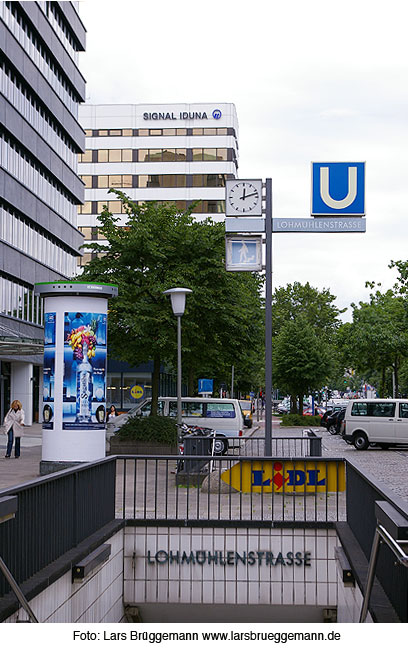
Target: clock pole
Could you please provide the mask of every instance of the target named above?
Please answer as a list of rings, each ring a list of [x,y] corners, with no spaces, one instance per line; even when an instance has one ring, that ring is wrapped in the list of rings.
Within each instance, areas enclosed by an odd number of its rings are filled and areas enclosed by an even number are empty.
[[[265,289],[265,456],[272,456],[272,179],[266,178],[266,185],[265,218],[265,232],[266,240],[265,261],[266,265],[265,272],[265,278],[266,282]]]

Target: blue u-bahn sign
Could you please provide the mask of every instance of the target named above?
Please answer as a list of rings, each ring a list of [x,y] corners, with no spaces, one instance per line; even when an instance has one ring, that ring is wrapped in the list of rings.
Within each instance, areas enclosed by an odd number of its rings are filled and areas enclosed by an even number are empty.
[[[365,162],[312,162],[312,183],[311,216],[365,216]]]

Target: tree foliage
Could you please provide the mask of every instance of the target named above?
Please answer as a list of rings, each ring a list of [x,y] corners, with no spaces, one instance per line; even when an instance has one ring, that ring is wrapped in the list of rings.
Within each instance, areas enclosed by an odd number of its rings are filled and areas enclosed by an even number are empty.
[[[330,375],[334,368],[334,355],[336,334],[341,324],[339,315],[343,312],[334,305],[335,296],[326,289],[320,291],[307,283],[303,285],[298,282],[276,289],[272,301],[273,351],[273,384],[291,395],[291,412],[296,413],[298,404],[302,414],[303,396],[320,389],[326,384]]]

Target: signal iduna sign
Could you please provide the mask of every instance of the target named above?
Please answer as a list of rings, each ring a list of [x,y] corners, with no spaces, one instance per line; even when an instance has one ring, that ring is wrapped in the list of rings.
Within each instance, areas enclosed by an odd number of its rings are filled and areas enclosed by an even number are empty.
[[[343,462],[337,461],[285,461],[276,460],[272,461],[243,461],[239,462],[221,474],[222,480],[236,490],[240,492],[270,492],[286,494],[294,493],[339,492],[345,491],[345,467]]]

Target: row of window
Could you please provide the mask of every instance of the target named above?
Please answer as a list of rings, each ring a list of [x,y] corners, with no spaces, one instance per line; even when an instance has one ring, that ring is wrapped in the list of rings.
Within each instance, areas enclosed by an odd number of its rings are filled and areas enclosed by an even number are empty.
[[[76,262],[76,258],[70,253],[59,245],[54,239],[33,227],[27,222],[12,211],[0,205],[0,239],[13,246],[42,263],[50,267],[59,273],[67,277],[71,277],[75,274]]]
[[[108,211],[113,214],[125,214],[126,210],[123,205],[122,201],[118,200],[108,200],[110,201],[85,202],[82,206],[78,206],[78,214],[100,214],[104,210],[104,206],[107,206]],[[200,200],[194,208],[193,213],[216,214],[225,213],[225,200]],[[158,204],[173,204],[181,211],[185,211],[190,204],[196,201],[176,200],[169,200],[167,201],[154,201]],[[134,201],[135,204],[140,206],[150,202],[148,201]]]
[[[76,224],[76,205],[64,190],[62,190],[59,184],[52,178],[23,151],[18,145],[9,138],[3,136],[0,142],[0,165],[17,179],[56,212],[61,215],[72,224]]]
[[[44,1],[39,1],[37,4],[39,5],[44,13],[47,17],[54,30],[75,63],[78,63],[79,58],[76,44],[74,39],[60,15],[56,7],[54,2]]]
[[[396,406],[396,402],[362,402],[358,401],[352,404],[351,416],[376,417],[392,418],[395,417]],[[408,402],[399,403],[399,407],[398,418],[408,418]]]
[[[128,162],[158,162],[203,161],[228,161],[228,148],[194,148],[190,150],[183,148],[170,148],[168,149],[109,149],[87,150],[83,153],[78,154],[78,162],[82,163]],[[191,156],[188,156],[188,152],[191,152]]]
[[[191,175],[191,186],[186,184],[190,178],[186,175],[167,174],[159,175],[139,175],[139,176],[124,174],[122,175],[118,174],[116,175],[101,175],[99,176],[85,175],[80,176],[86,188],[100,188],[104,189],[111,188],[159,188],[182,187],[225,187],[226,174],[197,174]]]
[[[27,54],[45,77],[57,94],[73,115],[77,118],[78,114],[78,98],[55,62],[51,57],[24,18],[19,8],[18,3],[9,1],[0,3],[0,14],[7,26],[12,32]]]
[[[38,295],[34,295],[34,290],[31,288],[18,283],[0,274],[0,314],[29,322],[38,325],[43,325],[43,301]]]
[[[228,135],[228,128],[222,127],[216,128],[194,128],[190,129],[184,128],[175,128],[147,129],[143,128],[135,129],[130,128],[124,129],[85,129],[85,135],[88,137],[126,136],[176,136],[199,135],[213,136],[214,135]]]
[[[77,167],[77,154],[70,140],[64,134],[57,124],[32,94],[30,88],[14,73],[3,64],[0,66],[0,91],[28,122],[44,139],[59,156],[75,171]]]

